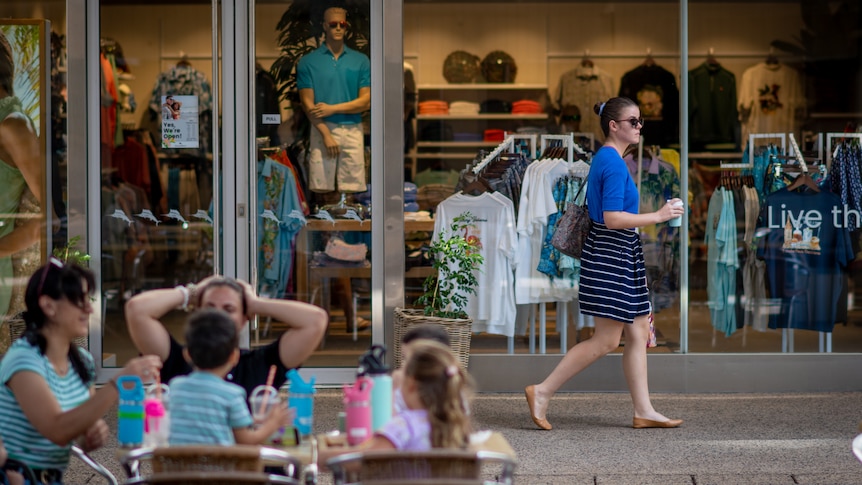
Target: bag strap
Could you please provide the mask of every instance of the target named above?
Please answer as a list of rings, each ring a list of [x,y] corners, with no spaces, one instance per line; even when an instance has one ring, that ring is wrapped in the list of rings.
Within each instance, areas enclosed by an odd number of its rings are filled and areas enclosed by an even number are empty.
[[[587,181],[588,180],[584,179],[577,193],[570,204],[575,204],[576,206],[576,201],[579,197],[581,193],[587,185]],[[586,206],[587,202],[585,198],[583,206]]]

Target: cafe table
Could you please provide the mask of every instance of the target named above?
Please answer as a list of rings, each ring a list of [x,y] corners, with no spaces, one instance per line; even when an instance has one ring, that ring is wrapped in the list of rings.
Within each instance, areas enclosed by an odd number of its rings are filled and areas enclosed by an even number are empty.
[[[516,453],[501,432],[486,430],[473,433],[471,436],[469,450],[479,452],[481,451],[499,453],[513,459],[517,459]],[[358,451],[359,448],[348,446],[346,442],[346,435],[342,433],[332,432],[316,435],[317,449],[317,454],[327,456],[328,452],[348,453],[354,451]],[[318,462],[318,466],[322,468],[325,467],[325,463]]]

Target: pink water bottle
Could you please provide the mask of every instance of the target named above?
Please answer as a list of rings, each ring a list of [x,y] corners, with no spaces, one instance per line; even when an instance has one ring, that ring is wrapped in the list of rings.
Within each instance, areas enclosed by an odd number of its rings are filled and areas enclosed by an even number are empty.
[[[357,378],[353,385],[344,385],[343,389],[344,395],[345,415],[345,428],[348,444],[352,446],[357,445],[372,437],[372,428],[371,390],[373,386],[373,381],[369,378],[363,376]]]

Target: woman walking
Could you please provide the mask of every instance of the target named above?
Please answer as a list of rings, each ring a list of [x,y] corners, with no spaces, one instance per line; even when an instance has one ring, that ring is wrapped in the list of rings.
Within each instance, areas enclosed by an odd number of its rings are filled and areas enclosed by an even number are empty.
[[[595,335],[571,348],[552,372],[539,384],[527,386],[525,392],[532,419],[540,429],[553,429],[546,415],[551,396],[568,380],[600,358],[618,347],[623,333],[626,340],[623,356],[623,368],[634,406],[633,428],[674,428],[681,424],[683,420],[667,418],[654,409],[649,398],[646,345],[649,334],[648,320],[650,308],[641,240],[633,228],[660,223],[682,215],[684,210],[679,199],[671,199],[657,212],[638,214],[639,194],[622,156],[627,147],[638,142],[644,122],[637,104],[626,97],[616,97],[594,106],[607,141],[593,158],[588,178],[587,203],[593,224],[584,247],[581,264],[579,299],[582,313],[595,316]]]

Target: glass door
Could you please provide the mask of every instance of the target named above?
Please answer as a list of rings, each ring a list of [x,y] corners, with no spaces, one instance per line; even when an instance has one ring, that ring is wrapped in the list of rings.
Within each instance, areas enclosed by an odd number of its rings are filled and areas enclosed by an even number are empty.
[[[223,269],[219,260],[220,208],[219,194],[222,153],[220,149],[220,48],[222,13],[219,2],[168,2],[100,0],[98,4],[98,97],[98,117],[98,137],[90,136],[90,153],[98,153],[99,173],[90,175],[90,225],[98,228],[90,247],[101,248],[90,266],[100,278],[102,321],[100,336],[103,368],[120,366],[138,353],[125,326],[124,303],[143,291],[193,283]],[[171,311],[160,320],[172,335],[181,340],[185,312]],[[90,85],[91,98],[96,86]],[[91,123],[91,133],[97,128]]]
[[[252,27],[249,65],[251,114],[249,185],[254,217],[250,220],[252,276],[262,296],[306,302],[325,308],[329,316],[328,327],[316,351],[305,363],[303,368],[356,368],[358,356],[372,344],[371,277],[371,151],[370,102],[371,82],[370,43],[371,11],[369,2],[351,2],[346,9],[319,7],[316,2],[251,2],[249,23]],[[286,330],[282,322],[260,321],[252,333],[251,347],[268,344]]]

